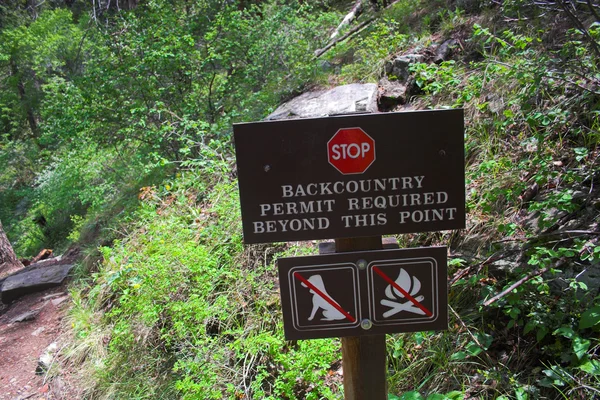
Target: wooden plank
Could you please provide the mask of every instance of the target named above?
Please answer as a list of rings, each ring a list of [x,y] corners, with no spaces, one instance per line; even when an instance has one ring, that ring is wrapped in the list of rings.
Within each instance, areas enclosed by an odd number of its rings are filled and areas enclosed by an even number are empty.
[[[327,254],[331,254],[336,252],[336,243],[333,241],[327,241],[323,242],[319,242],[318,245],[319,254],[323,255]],[[394,237],[386,237],[382,239],[382,247],[384,250],[395,249],[399,249],[399,245],[398,240]]]
[[[373,335],[371,336],[349,337],[341,337],[342,347],[342,356],[343,376],[344,396],[345,400],[387,400],[386,358],[386,335]]]
[[[386,335],[374,335],[373,336],[345,337],[341,339],[342,347],[342,357],[344,394],[345,400],[387,400],[386,357]],[[346,252],[384,249],[381,236],[335,239],[336,252]]]

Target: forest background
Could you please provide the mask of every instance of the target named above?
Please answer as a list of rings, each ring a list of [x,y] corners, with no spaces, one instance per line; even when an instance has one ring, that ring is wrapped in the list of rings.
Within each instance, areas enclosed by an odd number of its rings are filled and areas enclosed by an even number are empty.
[[[600,328],[598,209],[600,6],[592,0],[406,0],[364,3],[362,13],[338,34],[340,41],[321,54],[343,17],[356,5],[356,1],[76,0],[16,1],[0,2],[0,220],[19,257],[28,257],[47,247],[59,253],[75,246],[84,254],[76,271],[68,322],[71,343],[61,351],[62,366],[79,371],[78,385],[86,398],[256,398],[342,398],[340,340],[284,341],[274,260],[280,256],[314,254],[313,243],[243,246],[232,140],[232,122],[261,120],[280,103],[304,91],[348,83],[381,81],[395,56],[410,53],[424,56],[410,67],[411,95],[391,109],[464,108],[466,115],[466,148],[468,227],[463,231],[399,236],[401,247],[445,244],[450,246],[450,312],[449,331],[388,335],[388,379],[390,398],[588,399],[600,396],[599,332]],[[453,38],[452,58],[433,63],[436,47]]]

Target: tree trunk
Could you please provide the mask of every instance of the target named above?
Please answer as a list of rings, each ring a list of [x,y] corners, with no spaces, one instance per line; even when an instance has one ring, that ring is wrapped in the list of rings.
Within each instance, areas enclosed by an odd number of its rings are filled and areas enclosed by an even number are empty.
[[[5,271],[11,269],[22,268],[23,266],[17,258],[11,245],[3,229],[2,224],[0,220],[0,274]]]
[[[19,97],[21,104],[25,110],[27,115],[27,120],[29,124],[32,136],[36,144],[39,136],[39,128],[37,120],[32,107],[27,96],[25,89],[24,77],[20,74],[16,63],[12,58],[10,61],[11,74],[17,81],[17,89]]]

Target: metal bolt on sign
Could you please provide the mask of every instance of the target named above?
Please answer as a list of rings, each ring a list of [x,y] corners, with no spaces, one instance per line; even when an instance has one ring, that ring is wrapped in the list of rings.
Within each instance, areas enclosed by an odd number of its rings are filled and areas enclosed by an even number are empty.
[[[368,330],[372,328],[373,324],[369,319],[363,319],[361,322],[361,328],[365,330]]]

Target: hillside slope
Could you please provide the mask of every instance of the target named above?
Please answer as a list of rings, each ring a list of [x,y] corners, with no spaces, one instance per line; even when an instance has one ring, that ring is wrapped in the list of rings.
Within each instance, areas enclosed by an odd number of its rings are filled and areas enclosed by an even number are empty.
[[[344,39],[328,47],[329,37],[355,1],[279,2],[234,2],[228,7],[207,2],[148,2],[128,10],[109,10],[100,16],[59,7],[26,24],[2,25],[2,78],[12,85],[0,92],[3,106],[0,187],[0,216],[19,253],[33,252],[43,243],[62,247],[75,242],[89,250],[71,292],[73,304],[68,320],[73,342],[61,355],[64,369],[78,368],[87,398],[289,399],[343,398],[340,340],[284,341],[275,262],[276,257],[316,253],[314,243],[243,246],[236,176],[231,139],[231,122],[261,120],[281,102],[307,90],[358,82],[378,82],[381,111],[462,107],[466,112],[467,230],[398,236],[401,247],[449,245],[449,330],[442,332],[423,332],[387,336],[389,398],[423,399],[589,399],[599,396],[600,265],[598,188],[599,6],[593,2],[547,1],[435,1],[403,0],[365,10],[337,35]],[[26,103],[18,87],[35,94]],[[64,37],[78,38],[79,46],[70,47]],[[29,74],[14,74],[10,61]],[[40,124],[30,124],[28,109]]]

